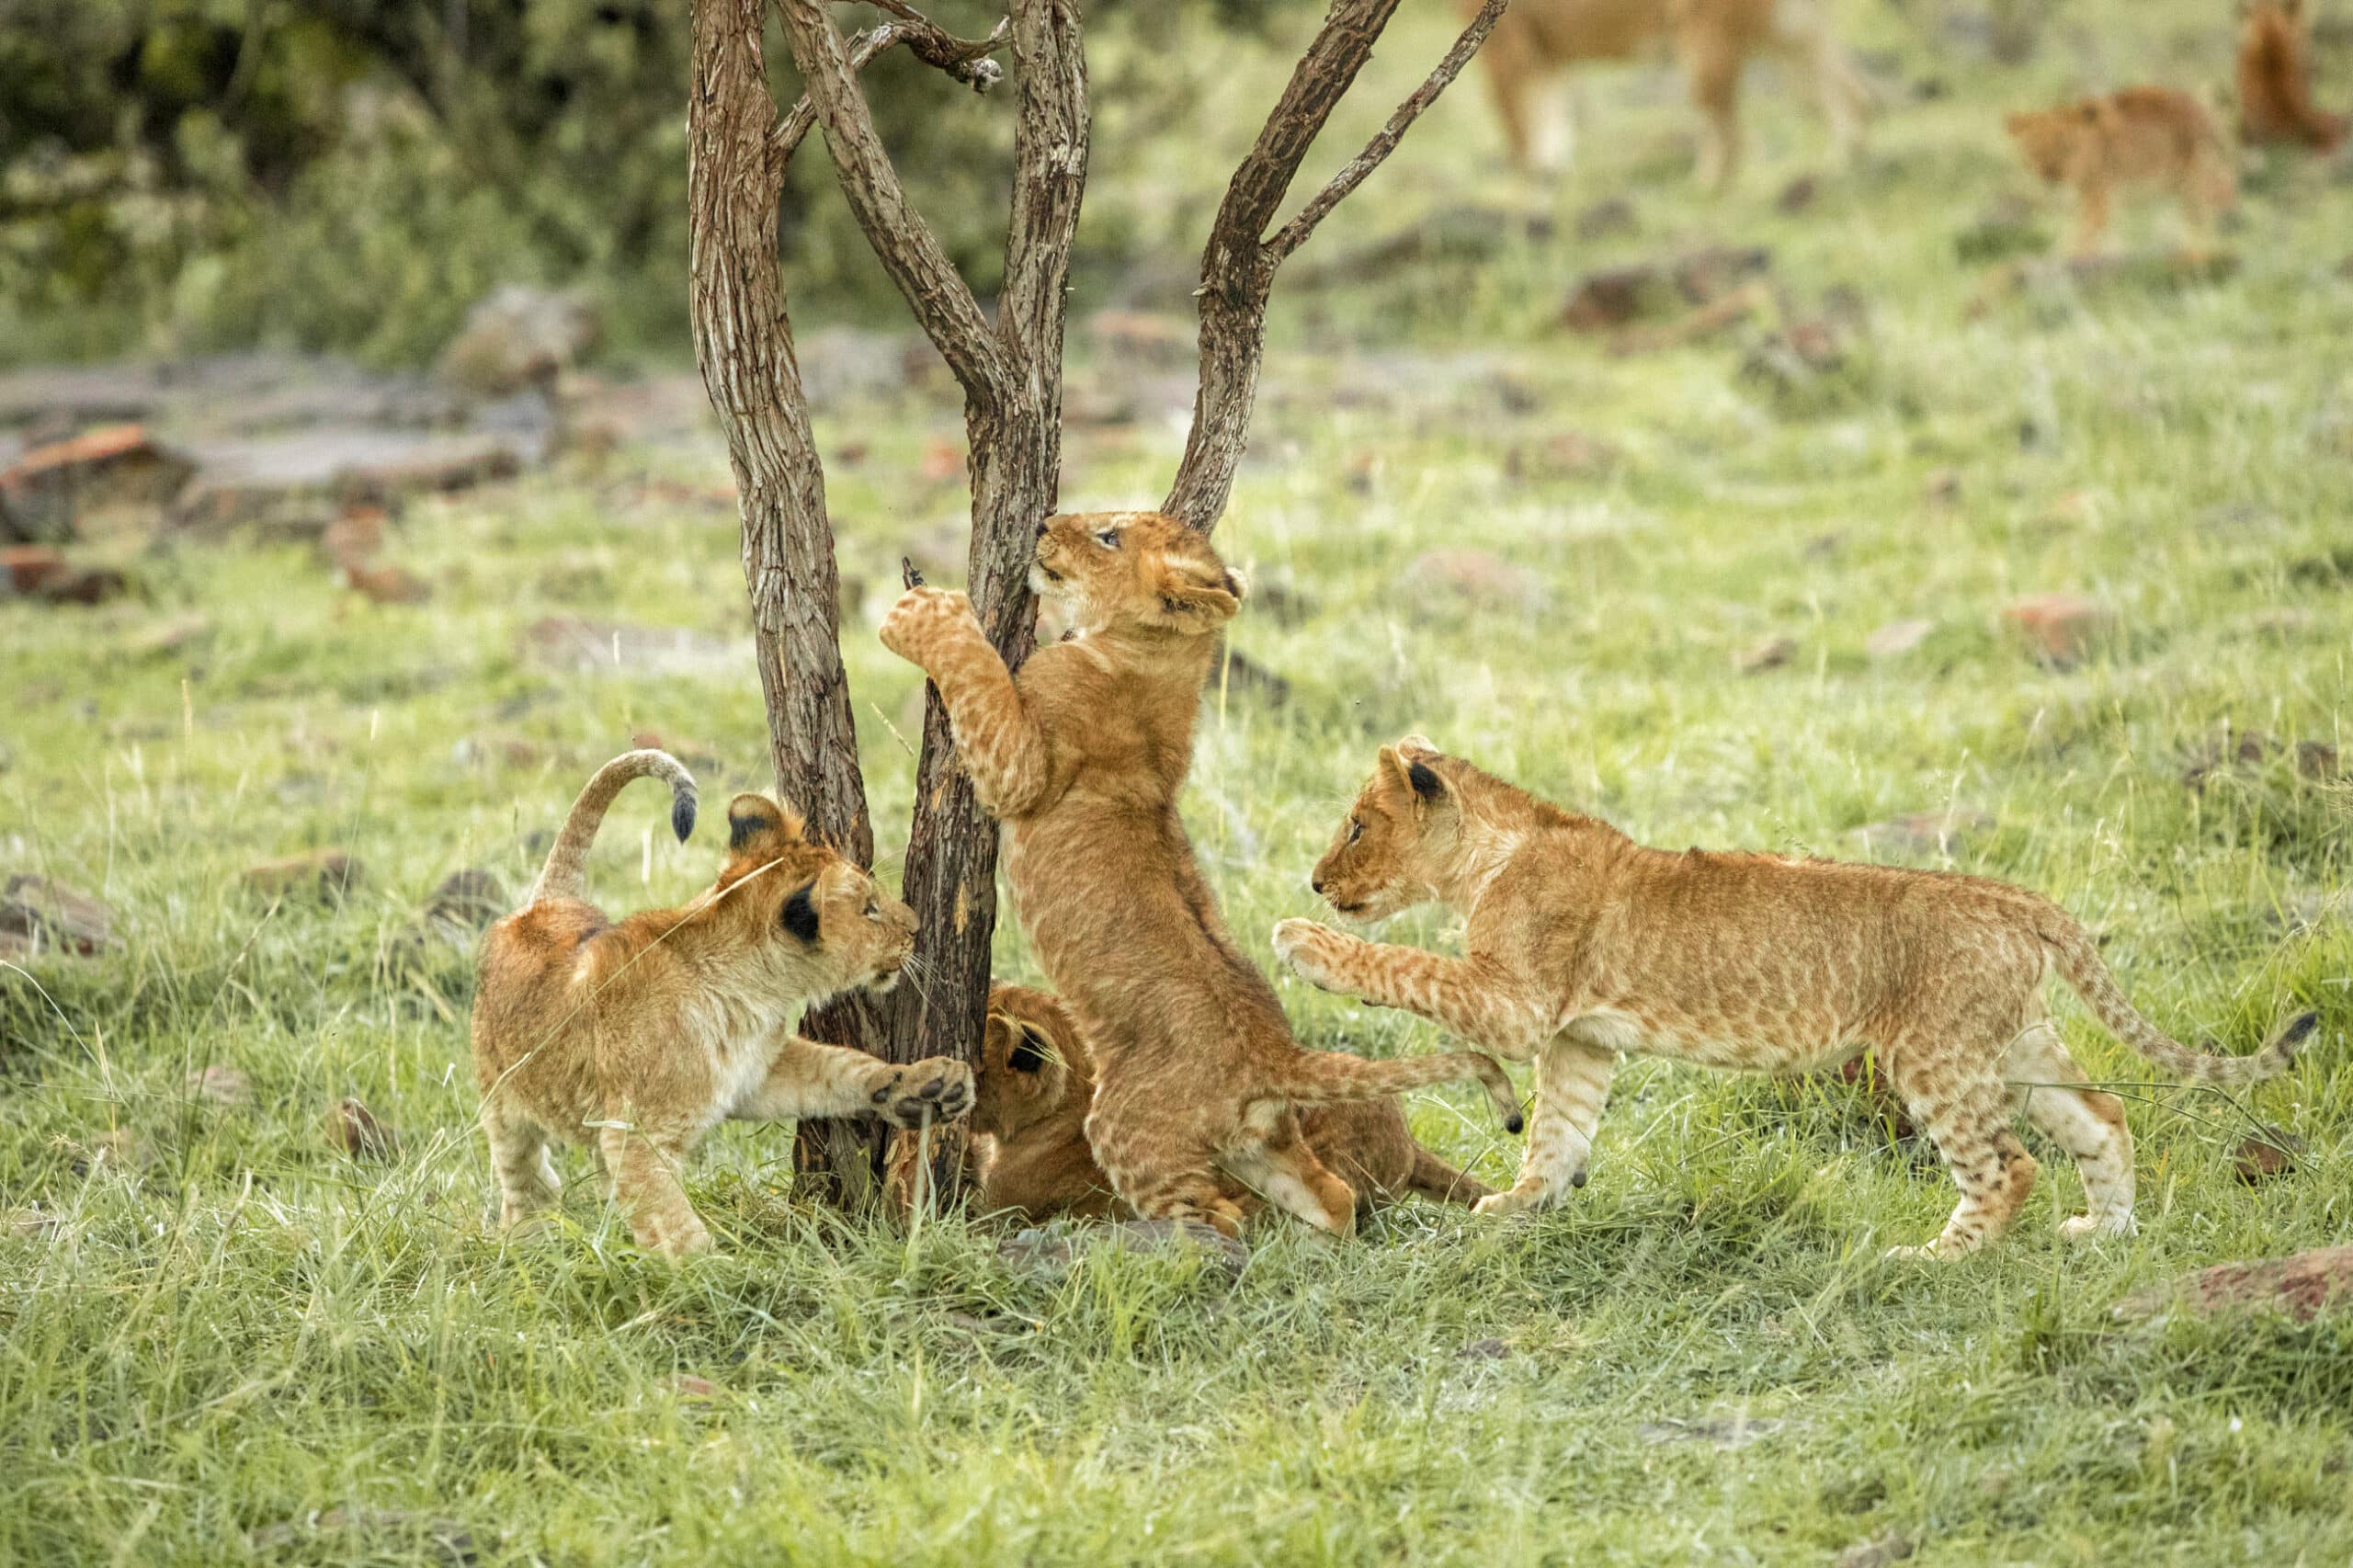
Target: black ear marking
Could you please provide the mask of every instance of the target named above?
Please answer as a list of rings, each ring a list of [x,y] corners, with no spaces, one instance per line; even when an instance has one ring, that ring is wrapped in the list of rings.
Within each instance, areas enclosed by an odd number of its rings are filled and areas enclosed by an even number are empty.
[[[820,934],[820,918],[813,901],[814,884],[813,880],[790,894],[782,908],[779,921],[784,929],[806,943],[814,944]]]
[[[1409,782],[1416,795],[1426,800],[1435,800],[1444,792],[1443,781],[1434,770],[1419,760],[1410,762],[1408,772]]]
[[[1013,1071],[1033,1074],[1043,1068],[1048,1044],[1034,1028],[1023,1025],[1018,1040],[1008,1054],[1007,1064]]]
[[[733,811],[729,814],[730,836],[729,847],[732,851],[741,849],[753,835],[771,824],[770,820],[761,813],[752,811]]]

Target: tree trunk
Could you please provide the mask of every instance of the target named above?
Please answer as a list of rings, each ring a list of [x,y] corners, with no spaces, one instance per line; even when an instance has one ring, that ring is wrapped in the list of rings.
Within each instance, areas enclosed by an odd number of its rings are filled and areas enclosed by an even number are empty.
[[[824,483],[794,352],[776,239],[780,173],[767,149],[775,115],[759,40],[764,0],[694,0],[693,80],[689,107],[690,307],[699,366],[728,444],[739,496],[742,548],[777,788],[807,819],[812,832],[862,865],[872,864],[873,838],[839,645],[838,583]],[[834,1198],[852,1204],[864,1199],[855,1174],[879,1157],[880,1140],[853,1122],[812,1122],[803,1125],[795,1161],[802,1170],[835,1177]],[[801,1029],[812,1038],[882,1053],[890,1038],[883,1012],[871,999],[855,998],[810,1015]]]

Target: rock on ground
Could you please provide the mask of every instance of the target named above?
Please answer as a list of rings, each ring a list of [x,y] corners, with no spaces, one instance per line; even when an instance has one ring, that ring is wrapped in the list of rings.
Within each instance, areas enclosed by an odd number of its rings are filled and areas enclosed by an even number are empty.
[[[17,937],[19,945],[29,951],[60,951],[89,957],[113,946],[112,914],[108,905],[94,896],[36,874],[10,875],[0,897],[0,937]]]
[[[2136,1293],[2115,1303],[2110,1315],[2120,1322],[2144,1319],[2176,1307],[2202,1314],[2250,1307],[2271,1307],[2299,1321],[2310,1322],[2326,1305],[2353,1297],[2353,1244],[2315,1249],[2276,1259],[2229,1263],[2196,1271],[2155,1290]]]

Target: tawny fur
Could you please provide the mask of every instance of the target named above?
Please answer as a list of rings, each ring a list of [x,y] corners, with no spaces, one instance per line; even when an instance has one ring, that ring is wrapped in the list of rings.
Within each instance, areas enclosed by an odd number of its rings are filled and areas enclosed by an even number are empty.
[[[2005,124],[2029,167],[2047,184],[2073,188],[2077,201],[2076,226],[2069,249],[2078,258],[2095,254],[2109,217],[2115,193],[2143,186],[2176,196],[2193,232],[2193,246],[2202,247],[2211,240],[2214,220],[2235,202],[2235,181],[2229,153],[2207,110],[2190,95],[2171,89],[2139,86],[2042,111],[2009,114]]]
[[[2243,16],[2237,67],[2241,140],[2248,144],[2293,143],[2329,153],[2344,140],[2347,128],[2347,117],[2320,110],[2312,100],[2308,32],[2302,0],[2256,0]]]
[[[960,592],[909,589],[881,627],[884,644],[926,671],[946,704],[959,753],[984,807],[1009,825],[1005,870],[1031,945],[1094,1051],[1099,1082],[1085,1131],[1117,1194],[1144,1218],[1198,1219],[1236,1234],[1242,1216],[1220,1174],[1336,1235],[1353,1230],[1356,1195],[1302,1142],[1297,1112],[1307,1106],[1389,1096],[1404,1089],[1476,1076],[1516,1131],[1518,1103],[1499,1065],[1476,1052],[1385,1062],[1299,1049],[1270,984],[1233,943],[1197,865],[1176,810],[1205,678],[1242,590],[1201,536],[1156,513],[1051,517],[1040,526],[1032,583],[1066,610],[1074,631],[1010,675]]]
[[[2130,1233],[2134,1193],[2131,1144],[2118,1098],[2088,1088],[2043,1007],[2043,982],[2055,971],[2133,1050],[2177,1076],[2208,1084],[2244,1084],[2284,1072],[2314,1016],[2302,1015],[2256,1054],[2232,1059],[2189,1051],[2156,1030],[2124,998],[2084,929],[2059,906],[2026,890],[1981,878],[1766,855],[1647,849],[1599,820],[1565,812],[1410,737],[1381,752],[1376,768],[1313,875],[1314,887],[1339,913],[1371,921],[1435,899],[1466,921],[1462,959],[1365,941],[1307,920],[1285,920],[1274,931],[1278,954],[1315,985],[1427,1017],[1495,1052],[1537,1062],[1534,1122],[1518,1182],[1479,1206],[1491,1213],[1552,1205],[1582,1183],[1618,1053],[1630,1051],[1732,1069],[1800,1073],[1836,1065],[1871,1046],[1914,1121],[1929,1131],[1962,1196],[1932,1244],[1897,1253],[1957,1256],[2001,1233],[2033,1186],[2037,1166],[2010,1127],[2018,1110],[2077,1161],[2089,1209],[2060,1227],[2069,1236]]]
[[[673,786],[673,825],[683,841],[695,823],[694,782],[665,753],[638,750],[606,765],[579,796],[526,906],[493,926],[482,943],[471,1035],[505,1227],[526,1220],[552,1202],[561,1185],[547,1150],[551,1139],[594,1149],[640,1244],[676,1257],[712,1244],[680,1183],[679,1171],[699,1140],[722,1119],[880,1115],[902,1127],[962,1114],[972,1100],[970,1068],[942,1057],[904,1067],[793,1036],[789,1025],[801,1009],[857,987],[889,988],[914,948],[914,914],[833,849],[805,841],[799,818],[761,796],[741,795],[729,806],[730,852],[712,888],[684,908],[643,911],[614,925],[581,896],[581,868],[608,804],[631,778],[656,776]]]
[[[1095,1090],[1095,1065],[1074,1018],[1050,993],[1001,983],[993,986],[972,1119],[979,1209],[1027,1218],[1134,1218],[1133,1210],[1118,1199],[1087,1142],[1084,1124]],[[1360,1213],[1374,1201],[1395,1201],[1411,1193],[1468,1205],[1488,1195],[1488,1189],[1414,1141],[1398,1101],[1392,1098],[1313,1108],[1301,1114],[1301,1132],[1310,1149],[1356,1191]],[[1256,1198],[1229,1178],[1220,1184],[1224,1195],[1247,1215],[1259,1207]]]
[[[1722,188],[1733,177],[1742,153],[1737,97],[1745,64],[1759,54],[1779,58],[1806,80],[1828,124],[1837,156],[1847,161],[1859,145],[1873,97],[1832,33],[1824,0],[1513,0],[1479,53],[1514,165],[1551,173],[1565,167],[1572,136],[1571,105],[1563,74],[1567,67],[1586,62],[1631,60],[1671,48],[1685,74],[1703,126],[1697,177],[1710,188]],[[1476,12],[1482,0],[1461,0],[1465,11]]]

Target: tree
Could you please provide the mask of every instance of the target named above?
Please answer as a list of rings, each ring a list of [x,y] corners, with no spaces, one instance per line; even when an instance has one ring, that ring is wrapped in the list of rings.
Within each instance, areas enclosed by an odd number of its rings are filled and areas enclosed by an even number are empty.
[[[1010,666],[1032,651],[1036,608],[1026,582],[1036,523],[1055,508],[1059,479],[1065,283],[1087,170],[1089,116],[1079,0],[1010,0],[1009,14],[986,39],[952,37],[901,0],[877,0],[888,19],[847,40],[832,24],[827,0],[773,0],[806,95],[780,116],[767,87],[760,31],[771,0],[695,0],[689,115],[690,306],[700,371],[728,441],[739,494],[743,551],[777,781],[818,835],[865,864],[874,846],[838,642],[837,580],[823,476],[796,360],[775,233],[783,169],[812,129],[819,129],[856,222],[963,391],[973,521],[968,582],[976,615]],[[1222,515],[1244,449],[1261,361],[1267,304],[1279,267],[1373,170],[1466,63],[1500,17],[1506,0],[1488,0],[1444,57],[1369,143],[1280,228],[1268,233],[1306,152],[1361,70],[1400,0],[1336,0],[1226,190],[1203,256],[1199,305],[1199,379],[1189,437],[1164,509],[1206,533]],[[904,892],[918,916],[923,985],[835,1005],[806,1022],[805,1032],[901,1062],[937,1053],[972,1058],[982,1033],[995,921],[996,835],[955,763],[945,711],[934,691],[926,700]],[[875,56],[901,44],[953,80],[985,93],[1006,75],[995,56],[1008,54],[1016,105],[1015,172],[1003,287],[992,321],[910,200],[877,133],[858,74]],[[886,1165],[881,1134],[854,1123],[807,1123],[801,1131],[797,1167],[837,1201],[859,1206],[877,1192]],[[935,1180],[952,1181],[961,1161],[960,1135],[936,1136]]]

